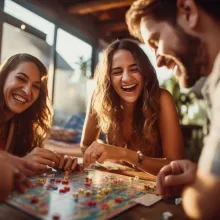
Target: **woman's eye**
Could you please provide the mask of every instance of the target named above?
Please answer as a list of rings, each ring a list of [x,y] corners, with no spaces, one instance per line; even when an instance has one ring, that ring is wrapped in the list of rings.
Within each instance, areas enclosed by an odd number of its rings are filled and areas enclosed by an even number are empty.
[[[137,69],[132,69],[131,72],[136,72],[140,71],[136,68]]]
[[[35,89],[40,90],[40,87],[36,85],[33,85],[33,86]]]
[[[111,74],[113,75],[117,75],[122,74],[122,71],[118,71],[116,72],[112,72]]]
[[[23,81],[25,82],[26,80],[24,78],[17,76],[19,77],[16,77],[18,80]]]

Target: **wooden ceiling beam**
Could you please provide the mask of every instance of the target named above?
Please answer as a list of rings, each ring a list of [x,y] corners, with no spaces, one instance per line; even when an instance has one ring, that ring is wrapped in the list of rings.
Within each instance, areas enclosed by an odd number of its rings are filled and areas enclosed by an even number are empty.
[[[127,6],[130,6],[134,0],[95,0],[95,1],[79,4],[71,6],[68,10],[69,13],[76,14],[80,14],[82,15],[96,12],[101,11],[105,11],[110,9],[119,8]]]
[[[127,31],[128,29],[128,28],[125,22],[119,22],[117,23],[109,23],[103,24],[99,26],[99,29],[104,32],[116,32]]]

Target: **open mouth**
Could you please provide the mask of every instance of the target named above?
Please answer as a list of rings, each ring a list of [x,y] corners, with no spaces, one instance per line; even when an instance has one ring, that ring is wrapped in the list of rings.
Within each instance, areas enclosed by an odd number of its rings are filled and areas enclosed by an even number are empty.
[[[15,95],[17,94],[13,95],[13,98],[17,101],[24,104],[25,102],[26,104],[27,100],[19,95]]]
[[[130,92],[134,91],[137,87],[137,84],[133,84],[131,85],[121,86],[122,90],[124,90],[126,92]]]

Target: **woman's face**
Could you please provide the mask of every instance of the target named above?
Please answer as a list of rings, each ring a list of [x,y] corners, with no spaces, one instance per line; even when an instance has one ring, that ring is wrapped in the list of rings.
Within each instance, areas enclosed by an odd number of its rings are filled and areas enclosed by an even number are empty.
[[[135,60],[133,56],[128,50],[120,49],[114,53],[113,57],[111,73],[111,82],[113,87],[119,96],[120,96],[122,104],[125,103],[130,103],[128,104],[136,103],[142,91],[143,87],[143,77],[141,73],[139,71]]]
[[[4,97],[7,109],[6,110],[13,115],[16,114],[21,113],[31,106],[37,99],[39,95],[41,85],[41,81],[40,72],[38,68],[34,63],[30,62],[22,62],[12,71],[11,71],[6,79],[3,89]]]

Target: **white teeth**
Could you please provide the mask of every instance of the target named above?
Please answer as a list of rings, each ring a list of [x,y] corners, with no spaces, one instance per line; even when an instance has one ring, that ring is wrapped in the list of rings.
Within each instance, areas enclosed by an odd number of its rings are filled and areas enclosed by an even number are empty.
[[[17,100],[21,102],[25,103],[27,100],[18,95],[14,95],[13,97]]]
[[[122,86],[123,89],[128,89],[133,87],[137,85],[135,84],[131,84],[133,85]]]

